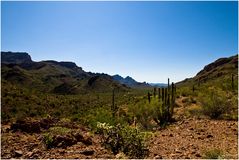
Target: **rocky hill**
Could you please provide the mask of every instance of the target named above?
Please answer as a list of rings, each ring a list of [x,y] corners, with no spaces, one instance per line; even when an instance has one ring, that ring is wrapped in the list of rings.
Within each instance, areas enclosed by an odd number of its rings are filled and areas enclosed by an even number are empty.
[[[18,64],[25,63],[29,63],[34,62],[31,59],[30,55],[28,53],[24,52],[1,52],[1,62],[4,63],[9,64],[13,63]]]
[[[112,77],[106,74],[102,74],[85,72],[82,68],[77,66],[74,62],[59,62],[51,60],[45,61],[36,62],[32,61],[30,56],[28,53],[18,52],[1,52],[2,61],[1,62],[2,69],[1,71],[2,77],[2,81],[7,83],[11,83],[22,86],[27,88],[34,89],[39,91],[50,92],[61,94],[78,94],[87,92],[91,91],[96,92],[102,92],[109,91],[114,88],[125,91],[129,88],[115,81],[114,81]]]
[[[179,85],[196,84],[201,83],[205,83],[210,82],[214,80],[224,79],[232,76],[237,77],[234,79],[237,79],[238,75],[238,55],[234,55],[234,56],[222,58],[220,58],[213,62],[207,65],[193,77],[192,78],[188,78],[182,81],[177,83]]]

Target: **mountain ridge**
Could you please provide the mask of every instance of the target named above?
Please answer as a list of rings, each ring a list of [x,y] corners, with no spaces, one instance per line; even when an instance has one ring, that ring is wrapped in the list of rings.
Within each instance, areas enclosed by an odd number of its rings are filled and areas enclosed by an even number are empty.
[[[1,60],[2,70],[1,69],[2,76],[2,80],[10,83],[17,84],[21,85],[27,88],[33,88],[40,91],[57,93],[60,94],[77,94],[89,92],[103,92],[110,91],[114,88],[123,91],[129,90],[129,87],[123,85],[113,80],[112,76],[105,74],[86,72],[80,67],[79,67],[73,62],[67,62],[63,61],[59,62],[51,60],[47,61],[42,61],[36,62],[32,61],[30,55],[25,52],[1,52],[2,62]],[[93,77],[98,77],[93,82],[92,79]],[[89,83],[90,80],[93,83]]]
[[[136,88],[148,88],[152,87],[151,85],[145,82],[142,83],[137,81],[131,77],[129,76],[127,76],[124,78],[118,74],[112,76],[114,80],[119,82],[120,83],[125,85],[129,87]]]
[[[219,79],[227,77],[231,77],[231,75],[239,76],[238,75],[238,54],[228,57],[219,58],[212,62],[207,65],[204,66],[195,76],[190,78],[186,78],[185,80],[178,82],[175,84],[182,85],[188,85],[186,84],[191,83],[198,84],[208,82],[217,79]]]

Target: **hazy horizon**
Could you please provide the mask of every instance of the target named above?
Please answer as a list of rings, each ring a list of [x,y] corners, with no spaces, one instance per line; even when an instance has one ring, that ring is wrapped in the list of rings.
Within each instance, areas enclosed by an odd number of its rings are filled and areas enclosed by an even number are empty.
[[[202,69],[206,65],[222,57],[226,57],[238,54],[238,5],[236,1],[232,2],[140,2],[9,2],[3,1],[1,4],[2,13],[1,28],[1,51],[9,51],[28,52],[34,61],[48,60],[65,61],[70,61],[74,62],[88,72],[106,73],[110,75],[118,74],[124,77],[129,76],[140,82],[145,81],[149,83],[166,83],[168,78],[175,82],[180,81],[193,76]]]

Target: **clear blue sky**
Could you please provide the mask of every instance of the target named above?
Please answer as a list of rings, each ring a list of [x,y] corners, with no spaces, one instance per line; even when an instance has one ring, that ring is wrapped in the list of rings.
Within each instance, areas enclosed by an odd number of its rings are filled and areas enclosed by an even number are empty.
[[[73,61],[79,66],[83,67],[84,71],[101,72],[112,74],[119,74],[123,76],[129,75],[139,81],[156,82],[167,82],[167,77],[176,82],[193,76],[207,64],[221,57],[235,55],[238,51],[238,7],[237,2],[1,2],[1,11],[1,43],[2,51],[22,51],[27,52],[31,55],[33,60],[38,61],[42,60]]]

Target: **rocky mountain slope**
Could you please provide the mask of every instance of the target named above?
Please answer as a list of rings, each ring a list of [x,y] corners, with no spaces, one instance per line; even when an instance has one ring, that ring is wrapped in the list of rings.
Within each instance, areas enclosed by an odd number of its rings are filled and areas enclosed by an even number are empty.
[[[179,85],[183,85],[194,84],[210,82],[216,80],[220,80],[231,77],[233,75],[237,80],[238,74],[238,55],[234,55],[234,56],[224,58],[220,58],[213,62],[207,65],[193,77],[192,78],[188,78],[182,81],[177,83]]]
[[[1,52],[2,81],[20,85],[27,88],[35,89],[40,91],[51,92],[62,94],[76,94],[83,93],[91,91],[101,92],[110,91],[114,88],[118,89],[123,91],[129,88],[115,81],[114,81],[112,77],[106,74],[102,74],[86,72],[80,67],[78,67],[75,63],[71,62],[58,62],[53,60],[36,62],[32,61],[30,56],[28,53],[16,52]]]

